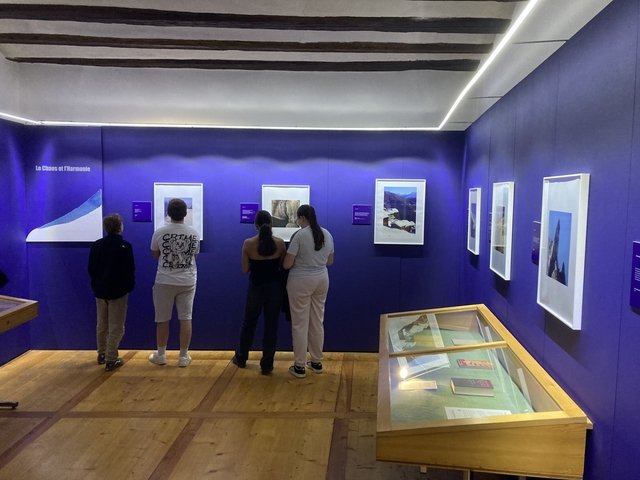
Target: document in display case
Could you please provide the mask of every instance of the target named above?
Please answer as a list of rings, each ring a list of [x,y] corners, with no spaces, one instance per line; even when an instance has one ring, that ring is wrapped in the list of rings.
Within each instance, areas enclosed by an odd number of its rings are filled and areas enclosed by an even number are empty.
[[[579,479],[583,476],[586,432],[593,427],[586,415],[484,305],[466,306],[387,314],[381,315],[376,453],[378,460],[438,467],[552,478]]]

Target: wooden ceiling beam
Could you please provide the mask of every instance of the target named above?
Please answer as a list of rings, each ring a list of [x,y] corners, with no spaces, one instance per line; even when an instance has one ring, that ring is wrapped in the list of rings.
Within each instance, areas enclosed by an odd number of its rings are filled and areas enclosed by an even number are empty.
[[[194,50],[229,51],[309,52],[369,53],[430,54],[485,54],[491,51],[493,44],[454,43],[344,42],[291,42],[219,40],[150,38],[130,38],[83,36],[75,35],[50,34],[0,33],[0,44],[94,47],[124,48],[133,49],[171,49]]]
[[[319,17],[299,16],[255,15],[199,12],[188,12],[164,10],[78,5],[30,4],[14,4],[0,4],[0,19],[55,21],[153,26],[258,29],[329,31],[429,32],[438,33],[483,34],[500,34],[506,31],[510,23],[510,19],[502,18],[457,18],[371,17],[337,16]]]
[[[103,67],[134,68],[193,69],[226,70],[296,71],[317,72],[382,72],[420,70],[430,70],[472,72],[476,70],[479,64],[479,60],[468,59],[446,60],[385,61],[327,62],[305,61],[269,61],[235,60],[191,59],[132,59],[110,58],[76,58],[66,57],[62,58],[44,57],[8,57],[7,60],[22,63],[72,65]]]

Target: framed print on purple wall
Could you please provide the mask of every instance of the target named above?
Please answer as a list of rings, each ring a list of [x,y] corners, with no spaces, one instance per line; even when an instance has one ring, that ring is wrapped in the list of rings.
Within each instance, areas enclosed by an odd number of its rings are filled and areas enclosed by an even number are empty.
[[[481,188],[469,188],[468,209],[468,218],[467,241],[467,249],[472,253],[479,256],[480,250],[481,202]]]
[[[590,175],[584,173],[543,178],[543,190],[540,241],[540,252],[538,270],[537,303],[574,330],[581,330],[581,325],[586,235]]]
[[[287,242],[290,241],[292,234],[300,228],[296,225],[297,216],[297,210],[300,205],[309,204],[310,200],[310,187],[297,185],[262,185],[262,209],[271,213],[273,224],[273,233]]]
[[[376,179],[375,196],[375,207],[374,244],[391,244],[424,245],[424,222],[426,181],[422,179]]]
[[[490,269],[495,273],[505,280],[510,280],[511,276],[512,236],[514,201],[514,182],[499,182],[493,184],[492,209],[490,260]]]
[[[184,220],[184,223],[193,227],[198,231],[201,240],[203,240],[203,183],[154,183],[154,231],[170,221],[166,213],[167,205],[172,198],[181,198],[187,205],[187,215]]]

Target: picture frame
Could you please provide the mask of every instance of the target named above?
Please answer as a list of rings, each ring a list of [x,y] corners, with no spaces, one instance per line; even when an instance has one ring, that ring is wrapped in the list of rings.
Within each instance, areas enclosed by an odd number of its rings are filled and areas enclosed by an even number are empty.
[[[424,245],[424,230],[426,179],[375,179],[375,197],[374,244],[419,245]]]
[[[310,187],[307,185],[262,185],[262,209],[271,213],[273,222],[273,234],[278,237],[282,238],[285,242],[289,242],[292,236],[299,228],[296,223],[297,217],[296,213],[299,206],[310,203]]]
[[[481,217],[481,208],[482,192],[481,188],[477,187],[475,188],[470,188],[468,196],[468,210],[467,233],[467,249],[475,255],[480,255],[480,239]]]
[[[573,330],[581,330],[581,325],[588,204],[590,174],[580,173],[568,175],[544,177],[541,215],[540,250],[538,270],[537,303]]]
[[[490,255],[490,269],[500,277],[506,280],[511,280],[512,239],[514,200],[514,181],[493,183],[491,216],[492,216],[491,228]]]
[[[191,226],[197,230],[199,234],[200,240],[204,240],[203,219],[203,183],[172,183],[154,182],[154,231],[169,222],[169,219],[166,212],[167,205],[172,198],[181,198],[187,203],[187,216],[184,220],[184,223]]]

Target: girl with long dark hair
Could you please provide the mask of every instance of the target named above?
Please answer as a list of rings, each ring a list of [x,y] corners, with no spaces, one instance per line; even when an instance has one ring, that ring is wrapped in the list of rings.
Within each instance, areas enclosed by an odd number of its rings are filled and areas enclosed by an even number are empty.
[[[333,238],[329,231],[319,225],[314,207],[302,204],[297,211],[297,222],[301,229],[294,234],[283,263],[285,269],[289,270],[287,286],[292,323],[292,335],[294,355],[294,363],[288,371],[297,378],[304,378],[306,374],[306,366],[316,373],[322,373],[324,334],[324,311],[329,285],[328,267],[334,262],[334,247]],[[307,350],[311,360],[307,362]]]
[[[273,365],[276,348],[278,320],[283,298],[281,264],[286,251],[284,241],[272,235],[272,218],[269,212],[262,210],[256,214],[254,224],[259,233],[243,241],[241,260],[242,273],[249,273],[249,284],[246,301],[244,320],[241,327],[239,343],[232,361],[238,368],[245,368],[253,341],[258,319],[264,310],[264,331],[262,345],[263,354],[260,363],[262,374],[269,375],[273,369]]]

